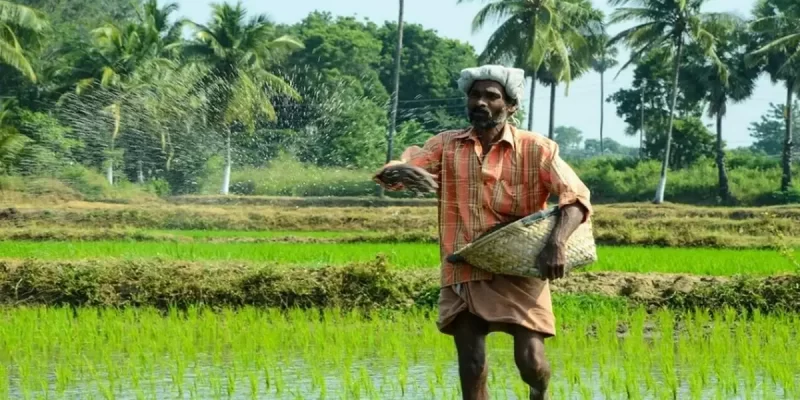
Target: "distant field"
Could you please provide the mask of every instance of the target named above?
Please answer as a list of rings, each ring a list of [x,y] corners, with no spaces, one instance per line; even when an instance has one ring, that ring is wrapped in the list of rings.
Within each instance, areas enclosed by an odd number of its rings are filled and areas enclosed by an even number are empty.
[[[194,261],[207,260],[234,260],[315,267],[373,260],[379,254],[384,254],[393,268],[408,269],[433,268],[438,265],[438,246],[434,244],[406,243],[391,244],[291,243],[216,243],[122,242],[109,241],[87,242],[40,242],[6,241],[0,243],[0,252],[3,258],[33,258],[45,260],[98,258],[157,258]],[[794,271],[796,267],[777,251],[755,250],[693,249],[620,247],[600,247],[598,251],[599,261],[589,270],[602,271],[684,273],[706,275],[725,275],[742,274],[765,275]]]
[[[148,206],[100,203],[75,202],[44,207],[22,203],[9,210],[0,207],[0,240],[103,240],[148,239],[126,235],[98,235],[99,230],[135,230],[147,233],[196,238],[268,238],[285,236],[326,238],[337,237],[341,234],[359,235],[376,233],[374,235],[413,234],[428,241],[437,231],[436,207],[285,207],[250,204],[196,205],[153,204]],[[634,204],[597,205],[593,223],[596,239],[603,245],[654,245],[668,247],[761,248],[774,246],[777,238],[786,246],[800,247],[800,207],[737,208]],[[81,230],[81,236],[73,232],[57,235],[40,234],[44,230],[63,230],[67,229]],[[31,230],[32,236],[10,236],[10,230]]]
[[[375,236],[384,235],[384,233],[368,231],[247,231],[225,230],[143,230],[142,233],[179,236],[195,238],[236,238],[240,237],[247,238],[276,238],[293,236],[298,237],[325,238],[339,238],[349,236]]]

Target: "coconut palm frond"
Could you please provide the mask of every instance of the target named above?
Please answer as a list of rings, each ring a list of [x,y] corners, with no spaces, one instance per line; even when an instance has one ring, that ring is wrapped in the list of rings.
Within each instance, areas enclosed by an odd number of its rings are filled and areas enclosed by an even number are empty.
[[[26,77],[36,83],[37,77],[32,66],[28,60],[20,50],[4,41],[0,41],[0,63],[6,64],[19,71]]]

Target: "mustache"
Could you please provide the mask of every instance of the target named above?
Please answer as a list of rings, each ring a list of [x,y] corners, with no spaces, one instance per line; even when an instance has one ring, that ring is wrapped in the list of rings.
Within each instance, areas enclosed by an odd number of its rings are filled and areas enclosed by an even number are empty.
[[[470,115],[483,116],[491,116],[491,112],[487,109],[481,108],[475,108],[468,110],[468,111]]]
[[[491,129],[503,123],[507,120],[507,114],[503,111],[496,113],[492,113],[488,108],[476,107],[467,109],[468,118],[474,127],[481,129]]]

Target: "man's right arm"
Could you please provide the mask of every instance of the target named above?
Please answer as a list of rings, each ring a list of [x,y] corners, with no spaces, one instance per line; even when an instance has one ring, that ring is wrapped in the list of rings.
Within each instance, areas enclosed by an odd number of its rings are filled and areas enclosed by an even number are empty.
[[[438,186],[440,182],[441,163],[444,140],[443,136],[440,134],[432,137],[427,140],[422,147],[416,146],[412,146],[406,149],[401,156],[401,160],[392,161],[383,166],[373,177],[374,181],[390,190],[399,190],[403,189],[403,185],[399,183],[392,185],[386,183],[381,180],[381,175],[387,167],[403,164],[422,169],[432,175],[435,182]]]

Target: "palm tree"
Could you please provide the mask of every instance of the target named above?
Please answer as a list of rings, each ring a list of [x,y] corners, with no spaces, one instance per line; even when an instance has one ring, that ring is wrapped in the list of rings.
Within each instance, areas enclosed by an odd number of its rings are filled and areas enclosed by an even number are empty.
[[[688,49],[689,56],[687,68],[693,78],[688,92],[696,91],[708,104],[708,116],[715,117],[717,134],[716,149],[716,161],[718,169],[719,195],[721,200],[727,202],[731,200],[731,196],[725,164],[725,156],[722,137],[722,123],[727,111],[728,101],[739,102],[751,97],[755,87],[755,81],[759,73],[758,69],[748,66],[745,62],[748,35],[745,22],[737,18],[728,17],[709,20],[708,30],[717,40],[717,48],[716,52],[719,58],[726,67],[727,72],[727,80],[716,66],[709,62],[702,50],[696,46]]]
[[[138,117],[137,122],[141,127],[148,129],[143,140],[154,140],[159,143],[159,147],[164,159],[164,170],[170,172],[175,155],[174,135],[191,135],[196,122],[202,120],[204,110],[202,100],[191,88],[207,73],[205,66],[197,64],[190,64],[175,68],[149,63],[137,69],[130,84],[137,89],[131,92],[132,103],[141,109],[142,115]],[[133,149],[137,160],[137,176],[140,183],[144,183],[143,161],[150,147],[137,146]]]
[[[12,109],[15,105],[16,101],[12,99],[8,99],[0,102],[0,173],[8,173],[8,161],[13,158],[16,153],[21,150],[25,143],[25,138],[14,126],[9,123],[14,114]]]
[[[786,121],[784,145],[782,157],[782,170],[781,191],[787,192],[792,185],[791,166],[792,144],[792,111],[793,94],[800,89],[800,5],[796,1],[786,0],[761,0],[757,5],[754,13],[756,18],[752,25],[756,42],[761,46],[752,53],[750,58],[762,61],[773,82],[784,81],[786,86]]]
[[[136,9],[146,45],[155,56],[174,58],[178,54],[175,52],[180,44],[182,30],[184,25],[184,21],[180,21],[169,23],[170,15],[179,10],[178,3],[168,3],[159,8],[158,0],[147,0],[141,7]]]
[[[544,86],[549,88],[550,96],[549,115],[548,138],[552,140],[554,137],[555,111],[556,89],[558,81],[557,74],[559,60],[554,57],[549,57],[544,60],[535,75],[540,83]]]
[[[632,57],[621,67],[620,72],[644,54],[658,48],[669,48],[673,55],[674,75],[672,86],[672,95],[666,145],[659,183],[653,203],[659,204],[663,202],[665,189],[677,98],[680,67],[685,46],[693,43],[698,45],[709,59],[721,72],[723,80],[727,80],[725,69],[715,53],[715,38],[705,28],[705,15],[699,11],[705,0],[610,0],[610,6],[620,7],[611,14],[610,24],[637,21],[634,27],[623,30],[610,40],[611,46],[621,41],[633,50]],[[631,2],[639,7],[626,7]]]
[[[195,39],[183,47],[188,58],[209,66],[209,72],[201,82],[201,88],[209,103],[216,105],[209,110],[208,120],[223,130],[226,143],[226,163],[221,193],[227,195],[229,190],[231,167],[231,136],[234,126],[242,128],[248,132],[254,132],[257,118],[262,117],[272,121],[276,119],[276,114],[271,102],[273,94],[282,95],[299,100],[300,96],[291,85],[267,70],[276,51],[290,51],[303,48],[303,44],[288,36],[275,37],[275,29],[265,15],[259,15],[245,22],[246,11],[239,2],[235,7],[226,3],[213,5],[213,20],[208,26],[186,21],[195,31]]]
[[[0,64],[5,64],[17,70],[33,82],[37,82],[37,77],[22,45],[26,39],[36,40],[41,37],[48,25],[43,14],[31,8],[4,0],[0,0]]]
[[[552,49],[546,53],[544,62],[539,71],[540,81],[547,86],[550,86],[550,118],[548,132],[548,138],[553,139],[555,126],[555,108],[556,90],[560,82],[566,82],[565,94],[568,94],[570,81],[581,76],[590,69],[592,57],[597,50],[598,36],[603,35],[603,13],[592,7],[592,3],[587,0],[562,0],[557,6],[556,10],[570,9],[562,13],[563,17],[555,29],[561,38],[562,51]]]
[[[169,23],[170,15],[179,10],[178,3],[168,3],[159,8],[158,0],[147,0],[136,10],[139,21],[139,31],[142,38],[142,50],[148,54],[149,59],[135,71],[131,80],[137,82],[137,87],[142,89],[145,95],[141,103],[155,119],[154,124],[156,128],[155,136],[159,139],[161,151],[166,155],[165,167],[169,172],[174,152],[169,129],[164,125],[178,122],[187,117],[183,112],[187,105],[191,104],[195,98],[191,98],[179,85],[185,85],[197,72],[192,68],[183,68],[178,71],[177,66],[167,61],[177,58],[184,21]],[[144,184],[143,163],[141,157],[137,162],[137,181]],[[175,103],[179,92],[184,96],[181,104]]]
[[[568,64],[553,54],[549,54],[540,68],[537,74],[540,82],[545,86],[550,88],[550,102],[549,115],[548,138],[554,140],[555,118],[555,110],[557,89],[563,78],[564,74],[564,70],[571,70],[570,74],[574,79],[579,77],[588,70],[587,58],[572,57]]]
[[[147,39],[151,32],[144,24],[130,23],[121,28],[110,23],[92,31],[94,41],[91,46],[83,50],[79,61],[72,69],[73,81],[77,81],[75,91],[78,96],[92,92],[99,92],[98,98],[107,103],[103,109],[109,114],[113,127],[109,138],[106,165],[106,175],[109,183],[113,185],[115,143],[121,131],[123,116],[123,99],[125,95],[143,86],[140,80],[133,79],[140,68],[147,68],[151,65],[174,67],[172,61],[157,56],[157,49],[154,42]]]
[[[570,54],[563,38],[564,32],[572,33],[578,29],[567,21],[580,18],[588,11],[573,2],[549,0],[493,0],[477,13],[472,24],[473,31],[481,30],[491,20],[504,21],[492,34],[484,51],[480,56],[481,60],[488,62],[508,62],[526,71],[526,75],[531,76],[528,116],[528,130],[533,130],[533,115],[535,91],[538,72],[543,63],[548,52],[555,52],[562,60],[569,60]],[[562,81],[569,83],[572,77],[568,68],[563,71]],[[458,0],[459,5],[470,0]]]
[[[604,75],[606,71],[618,65],[617,57],[618,53],[618,49],[608,44],[610,37],[606,34],[598,35],[597,49],[597,53],[592,61],[592,69],[600,74],[601,83],[600,130],[600,153],[604,154],[604,105],[605,101],[604,80]]]

